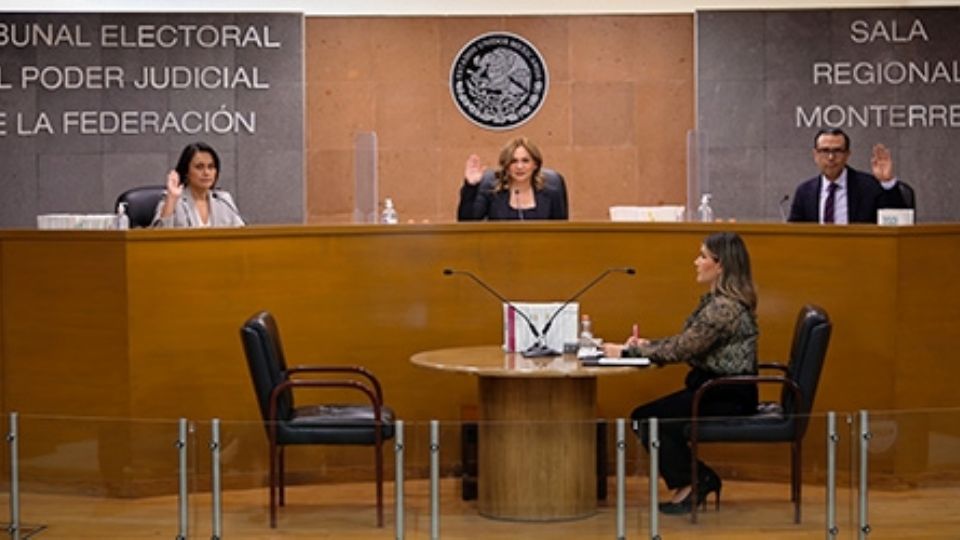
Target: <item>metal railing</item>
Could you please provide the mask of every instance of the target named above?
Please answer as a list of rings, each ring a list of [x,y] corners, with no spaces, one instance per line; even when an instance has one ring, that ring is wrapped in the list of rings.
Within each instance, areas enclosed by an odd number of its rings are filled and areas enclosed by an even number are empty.
[[[871,522],[870,476],[872,455],[884,462],[883,449],[872,446],[871,418],[867,410],[845,415],[853,433],[845,433],[838,428],[838,414],[830,411],[822,417],[824,427],[822,431],[811,429],[806,439],[822,437],[824,468],[816,481],[824,486],[824,512],[807,512],[805,527],[821,527],[827,540],[856,536],[861,539],[890,526]],[[394,537],[403,540],[411,525],[409,508],[418,508],[425,500],[424,513],[414,512],[414,521],[420,515],[429,516],[429,537],[435,540],[443,537],[464,538],[464,531],[441,530],[441,524],[452,510],[448,507],[450,496],[444,498],[442,491],[449,488],[451,455],[442,452],[444,440],[452,440],[461,427],[460,423],[432,421],[412,423],[397,421],[394,426]],[[631,446],[641,450],[636,438],[627,427],[627,419],[616,419],[612,457],[616,463],[614,500],[608,506],[600,505],[597,519],[610,519],[610,535],[619,540],[633,536],[660,539],[665,525],[668,538],[677,521],[661,517],[659,510],[660,491],[659,474],[661,448],[659,434],[664,422],[653,419],[641,424],[649,439],[649,452],[638,451],[632,477],[630,472]],[[209,456],[197,455],[190,449],[203,448],[190,442],[196,435],[195,423],[182,417],[176,424],[174,450],[171,456],[177,462],[175,476],[177,504],[175,508],[176,538],[185,540],[198,533],[191,530],[191,523],[209,523],[210,539],[224,539],[224,510],[230,506],[223,500],[224,424],[218,419],[210,420]],[[10,517],[4,528],[11,539],[24,539],[43,531],[48,525],[24,526],[23,519],[22,447],[25,441],[22,416],[13,411],[7,418],[6,452],[9,475],[7,499]],[[206,512],[191,504],[191,486],[196,486],[197,469],[209,463],[209,520],[200,517]],[[425,494],[412,499],[407,492],[408,470],[414,471],[413,480],[427,479]],[[750,528],[747,524],[725,522],[722,514],[708,513],[707,523],[693,526]],[[849,473],[855,493],[844,488],[849,506],[838,494],[838,475]],[[840,466],[841,450],[845,445],[850,447],[850,462],[847,468]],[[791,530],[789,520],[784,520],[784,530]],[[426,477],[421,473],[423,464],[427,466]],[[845,508],[855,510],[846,514],[839,511]],[[646,465],[640,463],[644,455],[648,456]],[[960,416],[960,410],[945,413]],[[785,511],[789,505],[777,502]],[[484,536],[478,529],[476,538]]]

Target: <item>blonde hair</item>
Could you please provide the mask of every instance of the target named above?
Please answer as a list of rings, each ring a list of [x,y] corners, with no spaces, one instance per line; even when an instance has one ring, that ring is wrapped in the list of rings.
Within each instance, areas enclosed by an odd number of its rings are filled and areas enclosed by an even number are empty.
[[[544,184],[544,180],[541,174],[543,160],[542,155],[538,147],[526,137],[521,136],[513,139],[506,144],[502,149],[499,156],[499,166],[495,174],[497,179],[495,191],[508,190],[510,179],[508,171],[510,165],[513,160],[513,155],[517,148],[523,147],[530,155],[536,164],[536,168],[532,176],[532,182],[534,189],[539,190],[543,188]]]
[[[740,236],[732,232],[721,232],[712,234],[705,239],[704,246],[715,258],[721,266],[722,270],[714,286],[715,292],[734,299],[744,304],[752,311],[756,311],[757,297],[752,277],[750,259],[745,244]]]

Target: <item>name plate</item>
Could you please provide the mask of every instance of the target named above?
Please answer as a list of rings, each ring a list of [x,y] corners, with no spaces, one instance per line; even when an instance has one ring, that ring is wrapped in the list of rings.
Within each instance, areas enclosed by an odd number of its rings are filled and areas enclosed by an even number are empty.
[[[913,225],[914,223],[915,211],[912,209],[878,209],[878,219],[877,224],[884,226],[894,226]]]

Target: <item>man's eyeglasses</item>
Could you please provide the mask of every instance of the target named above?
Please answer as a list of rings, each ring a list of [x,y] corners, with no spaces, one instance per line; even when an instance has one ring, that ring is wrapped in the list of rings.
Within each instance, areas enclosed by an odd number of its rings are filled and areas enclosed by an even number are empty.
[[[845,154],[849,151],[844,148],[815,148],[816,153],[821,156],[836,156]]]

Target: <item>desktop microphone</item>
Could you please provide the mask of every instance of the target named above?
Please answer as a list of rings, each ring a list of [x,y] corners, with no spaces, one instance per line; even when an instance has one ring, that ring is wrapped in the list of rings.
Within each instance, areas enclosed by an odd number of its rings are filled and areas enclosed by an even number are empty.
[[[786,213],[784,209],[784,204],[790,200],[790,194],[785,194],[778,204],[779,211],[783,222],[787,222],[787,217]]]
[[[519,220],[523,221],[524,219],[523,209],[520,202],[520,189],[514,189],[514,194],[518,212]]]
[[[603,279],[609,274],[615,272],[624,273],[630,275],[636,275],[636,270],[632,267],[611,267],[602,272],[585,286],[578,291],[562,304],[549,318],[540,332],[545,340],[547,333],[556,317],[562,312],[565,307],[577,299]]]
[[[243,219],[238,210],[230,199],[229,197],[225,197],[220,194],[218,190],[211,190],[211,196],[216,199],[225,203],[228,208],[233,212],[235,216],[239,219],[242,224],[246,224]]]
[[[535,343],[521,353],[524,357],[543,356],[558,356],[562,353],[552,352],[544,355],[543,351],[550,351],[543,342],[542,336],[528,316],[511,302],[471,272],[467,271],[448,268],[443,268],[443,275],[448,276],[458,274],[467,276],[489,292],[505,304],[512,308],[527,324],[531,332],[536,339]],[[541,354],[538,354],[530,351],[541,351]]]

